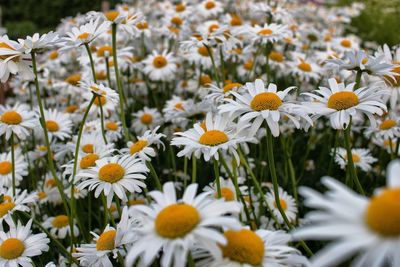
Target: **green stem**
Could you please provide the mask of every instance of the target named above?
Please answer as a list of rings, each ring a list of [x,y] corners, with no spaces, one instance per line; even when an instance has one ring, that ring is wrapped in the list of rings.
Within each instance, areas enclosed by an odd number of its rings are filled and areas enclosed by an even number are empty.
[[[12,189],[13,195],[15,198],[16,194],[16,188],[15,171],[15,157],[14,138],[14,134],[12,131],[11,136],[10,142],[11,144],[11,152],[12,170]]]
[[[220,179],[219,170],[218,162],[215,158],[213,159],[214,165],[215,181],[215,182],[217,186],[218,199],[219,198],[223,197],[222,196],[221,191]]]
[[[193,154],[192,159],[192,183],[196,183],[197,165],[197,160],[195,156]]]
[[[217,82],[220,87],[222,86],[220,78],[218,74],[218,70],[216,66],[216,64],[214,58],[212,49],[207,45],[204,45],[206,48],[210,57],[214,71],[214,78]]]
[[[161,190],[162,186],[158,176],[151,162],[149,161],[150,162],[146,162],[146,164],[148,167],[153,178],[157,189],[160,190]]]
[[[93,80],[96,84],[97,82],[96,75],[94,65],[92,54],[90,50],[89,44],[87,43],[85,43],[85,47],[90,60],[91,69],[93,78]]]

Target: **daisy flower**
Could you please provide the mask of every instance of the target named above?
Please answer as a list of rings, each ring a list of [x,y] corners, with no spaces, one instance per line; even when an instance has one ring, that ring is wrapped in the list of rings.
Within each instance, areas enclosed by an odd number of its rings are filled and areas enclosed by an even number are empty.
[[[9,226],[9,231],[5,232],[4,230],[0,231],[0,266],[32,266],[33,264],[32,257],[40,255],[44,252],[48,251],[49,247],[48,244],[50,241],[44,233],[32,234],[31,231],[32,220],[29,220],[24,227],[19,220],[17,226],[11,218],[10,218],[6,220],[6,221]]]
[[[127,148],[121,150],[122,153],[129,153],[131,156],[138,157],[143,161],[151,161],[151,157],[155,157],[156,155],[155,149],[150,146],[157,146],[158,149],[161,145],[165,150],[165,146],[161,140],[161,138],[166,137],[163,133],[157,133],[159,126],[158,126],[153,130],[148,130],[141,136],[137,136],[137,141],[133,143],[130,140],[127,144]]]
[[[54,236],[60,239],[65,239],[70,233],[69,219],[68,216],[62,214],[54,217],[50,217],[46,219],[43,223],[43,227],[47,228],[45,229],[50,229],[50,233]],[[74,232],[73,232],[75,237],[79,236],[79,231],[78,227],[74,224],[73,226]]]
[[[298,267],[310,265],[307,258],[301,255],[300,251],[287,245],[291,240],[291,236],[283,231],[273,231],[261,229],[254,231],[244,228],[240,230],[228,230],[223,233],[227,240],[227,244],[219,247],[219,250],[214,252],[213,255],[193,252],[194,257],[199,256],[200,260],[198,265],[201,267],[217,267],[221,266],[234,267],[242,267],[259,266],[265,267],[270,266],[283,267],[287,266]]]
[[[62,43],[60,51],[64,51],[72,49],[91,42],[100,35],[106,31],[107,31],[111,23],[108,21],[101,21],[100,17],[95,20],[91,20],[91,21],[79,27],[72,28],[71,32],[67,32],[67,36],[63,37],[61,40]]]
[[[400,137],[400,120],[395,114],[391,114],[390,116],[383,118],[377,120],[377,127],[371,127],[367,129],[365,133],[367,136],[371,134],[375,134],[385,139],[395,139],[399,137]]]
[[[225,179],[221,177],[219,177],[220,188],[221,192],[221,198],[225,199],[227,201],[233,201],[237,200],[236,191],[235,187],[233,183],[230,179]],[[210,183],[208,187],[207,185],[204,189],[205,192],[211,192],[215,198],[218,198],[218,193],[217,188],[215,183]]]
[[[5,152],[0,154],[0,187],[12,187],[12,156],[11,151],[7,153]],[[19,184],[21,180],[22,182],[24,176],[28,175],[28,165],[21,150],[19,148],[14,151],[15,176],[15,180],[17,187]]]
[[[325,87],[321,87],[315,92],[318,94],[308,93],[302,93],[316,100],[316,102],[306,103],[312,108],[315,113],[314,117],[317,118],[321,116],[325,116],[329,117],[331,125],[334,129],[346,129],[350,122],[350,118],[358,114],[365,114],[373,126],[376,125],[376,119],[372,116],[375,114],[382,115],[385,110],[386,113],[386,105],[382,102],[381,97],[388,92],[375,86],[365,87],[354,90],[355,83],[350,83],[346,87],[344,83],[337,83],[336,79],[332,78],[328,80],[329,88]]]
[[[87,187],[89,191],[95,191],[94,194],[97,199],[102,191],[107,198],[107,205],[110,206],[115,193],[120,200],[127,201],[126,191],[131,193],[140,192],[147,186],[142,180],[146,179],[145,173],[147,173],[148,169],[144,163],[142,163],[140,159],[134,158],[129,155],[125,155],[121,156],[116,156],[100,159],[95,162],[95,166],[81,171],[77,176],[79,183],[77,187],[81,190]]]
[[[114,90],[102,84],[98,84],[91,81],[80,81],[79,83],[80,87],[94,94],[100,98],[101,98],[98,102],[103,102],[102,98],[106,98],[106,99],[111,101],[118,105],[119,101],[119,97],[118,93]]]
[[[366,149],[356,149],[354,148],[350,151],[352,151],[352,158],[355,166],[366,172],[370,171],[373,167],[371,165],[377,161],[377,159],[371,156],[370,150]],[[339,147],[340,148],[336,148],[336,152],[335,159],[336,162],[343,170],[347,168],[346,167],[348,163],[347,158],[347,154],[346,149]],[[333,150],[332,153],[333,155]]]
[[[16,103],[13,107],[0,105],[0,135],[5,135],[7,141],[10,137],[13,132],[19,139],[24,140],[30,134],[29,130],[33,129],[38,126],[37,119],[34,112],[30,111],[26,105],[22,104]]]
[[[336,266],[347,259],[352,258],[351,266],[400,266],[400,258],[398,250],[400,242],[400,212],[399,206],[400,183],[399,175],[400,171],[400,160],[389,163],[387,171],[387,187],[377,191],[371,199],[357,194],[341,183],[331,177],[323,177],[322,182],[329,190],[325,195],[308,188],[300,188],[300,192],[305,198],[305,204],[316,210],[306,215],[306,219],[309,223],[293,232],[295,239],[327,240],[334,240],[329,245],[319,252],[311,259],[313,266]]]
[[[128,211],[127,207],[124,207],[121,218],[120,222],[118,224],[116,229],[107,225],[106,227],[100,235],[98,235],[92,232],[94,239],[95,244],[83,244],[79,247],[76,248],[76,252],[72,255],[77,258],[83,266],[95,266],[112,267],[113,265],[109,258],[109,254],[113,254],[113,258],[117,258],[118,253],[124,253],[124,247],[130,243],[135,239],[130,232],[132,227],[133,222],[128,215]]]
[[[131,266],[136,260],[140,258],[139,262],[145,266],[149,266],[162,249],[163,255],[161,259],[161,266],[166,267],[172,265],[178,267],[186,266],[187,254],[193,247],[195,243],[210,251],[218,250],[218,244],[226,245],[226,238],[215,228],[224,227],[236,229],[241,225],[234,217],[227,216],[226,214],[236,214],[240,212],[240,205],[236,202],[226,202],[221,199],[217,200],[209,197],[210,193],[202,193],[196,196],[198,185],[193,183],[187,187],[181,200],[177,200],[176,194],[173,182],[166,182],[163,187],[163,192],[157,191],[153,191],[148,194],[156,201],[151,206],[137,205],[131,207],[132,211],[142,214],[142,224],[135,229],[138,239],[129,251],[126,258],[126,265]]]
[[[47,110],[44,110],[45,125],[47,129],[50,141],[54,138],[61,140],[64,140],[70,138],[72,131],[72,127],[73,125],[69,114],[61,112],[56,109],[51,109]]]
[[[280,203],[282,208],[285,213],[286,216],[289,220],[292,223],[296,221],[298,210],[296,202],[292,196],[290,195],[280,187],[278,188]],[[283,224],[284,222],[282,215],[277,207],[277,205],[275,201],[275,195],[272,189],[271,191],[267,193],[265,197],[267,201],[268,205],[272,210],[272,211],[277,218],[279,223]]]
[[[132,127],[136,133],[140,134],[144,134],[145,131],[154,129],[155,128],[161,125],[163,120],[161,114],[156,108],[152,108],[144,107],[144,109],[132,114],[134,118],[132,123]]]
[[[60,41],[58,33],[50,32],[45,34],[40,35],[39,33],[36,33],[32,36],[27,36],[26,39],[19,39],[19,42],[22,44],[26,54],[28,54],[32,52],[32,51],[36,51],[42,49],[46,49],[51,47],[55,45]]]
[[[253,27],[245,27],[242,29],[246,32],[242,32],[244,33],[249,31],[250,37],[251,38],[253,43],[256,44],[260,44],[275,43],[283,39],[289,35],[290,35],[290,31],[286,25],[276,24],[277,23],[273,23],[269,24],[265,24],[262,26],[256,25]]]
[[[210,93],[205,96],[206,99],[210,99],[218,103],[219,103],[223,102],[224,98],[228,98],[230,95],[232,90],[233,91],[238,91],[243,85],[239,83],[231,82],[227,82],[223,88],[221,88],[213,84],[210,84]]]
[[[121,132],[122,130],[120,121],[110,120],[108,120],[104,122],[104,123],[106,134],[106,139],[110,142],[114,142],[118,140],[122,137],[122,133]],[[99,123],[101,124],[100,120]],[[101,128],[101,127],[102,126],[98,127]]]
[[[185,156],[190,158],[193,154],[196,158],[200,158],[203,155],[205,161],[209,161],[213,159],[219,160],[219,151],[226,151],[233,155],[238,163],[239,161],[239,157],[236,150],[239,144],[249,141],[254,141],[250,138],[248,138],[243,134],[247,133],[247,125],[238,125],[232,126],[233,122],[230,116],[213,115],[212,113],[207,113],[206,118],[204,123],[197,123],[190,129],[184,132],[178,132],[174,134],[179,137],[174,137],[170,144],[179,147],[183,146],[183,149],[176,155],[179,157]]]
[[[165,49],[161,54],[156,51],[152,51],[154,52],[146,58],[143,62],[145,65],[143,72],[149,76],[151,80],[158,81],[167,81],[171,80],[176,76],[174,75],[177,70],[176,59],[174,58],[172,53],[168,53]]]
[[[218,108],[221,113],[228,113],[230,117],[236,117],[240,116],[239,123],[253,121],[250,131],[249,136],[254,136],[263,122],[265,120],[274,137],[279,136],[279,122],[283,116],[287,117],[295,124],[296,128],[300,128],[300,124],[299,119],[294,116],[298,116],[305,120],[312,125],[312,121],[307,114],[308,110],[303,106],[297,104],[291,103],[285,99],[288,93],[296,87],[290,87],[282,91],[277,91],[277,86],[271,82],[266,89],[264,83],[261,79],[257,79],[254,83],[246,83],[243,93],[231,92],[235,99],[225,99],[226,104],[220,105]]]
[[[321,70],[319,66],[314,62],[312,60],[308,59],[307,60],[305,56],[295,56],[294,60],[288,63],[290,67],[290,71],[293,75],[298,76],[301,80],[308,81],[313,80],[315,81],[319,79]]]
[[[222,12],[223,12],[223,7],[221,2],[213,0],[207,0],[203,1],[196,6],[196,10],[202,17],[206,18],[215,16]]]
[[[22,191],[16,188],[16,194],[17,195],[13,196],[12,187],[7,190],[3,188],[0,191],[0,195],[2,195],[2,200],[0,203],[0,224],[4,220],[8,218],[16,211],[20,211],[29,212],[30,210],[29,204],[30,205],[36,202],[38,198],[35,193],[29,194],[26,190]]]

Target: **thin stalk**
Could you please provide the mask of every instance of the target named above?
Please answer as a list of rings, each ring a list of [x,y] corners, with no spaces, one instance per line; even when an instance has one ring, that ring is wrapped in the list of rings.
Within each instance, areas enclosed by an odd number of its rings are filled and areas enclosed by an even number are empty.
[[[218,162],[215,158],[213,159],[214,165],[215,182],[217,186],[217,190],[218,198],[221,198],[222,197],[221,190],[220,179]]]
[[[214,71],[214,78],[217,82],[220,87],[222,86],[220,78],[218,74],[218,69],[217,69],[215,61],[212,50],[208,45],[204,45],[206,48],[210,57]]]
[[[15,172],[15,157],[14,138],[14,134],[12,131],[11,136],[10,142],[11,148],[11,152],[12,170],[12,189],[13,195],[15,198],[16,194],[16,189]]]
[[[196,183],[197,173],[197,160],[195,156],[192,156],[192,183]]]
[[[161,190],[162,186],[158,176],[151,162],[149,161],[150,162],[146,162],[146,166],[147,165],[154,180],[155,185],[158,190]]]

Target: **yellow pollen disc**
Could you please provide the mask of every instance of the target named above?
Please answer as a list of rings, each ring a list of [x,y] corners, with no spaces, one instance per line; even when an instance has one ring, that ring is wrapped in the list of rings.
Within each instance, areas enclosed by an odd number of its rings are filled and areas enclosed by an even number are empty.
[[[399,75],[394,76],[394,79],[390,77],[385,76],[385,80],[386,80],[388,84],[394,87],[400,87],[400,71],[400,66],[399,66],[392,68],[391,72],[393,72]],[[400,63],[400,62],[396,62],[396,61],[392,64],[399,65]]]
[[[362,64],[366,64],[368,62],[368,58],[363,58],[361,62]]]
[[[11,50],[15,50],[15,49],[4,42],[0,42],[0,48],[10,49]],[[2,55],[1,57],[0,55],[0,59],[5,60],[9,57],[11,56],[9,55]]]
[[[108,55],[111,55],[112,53],[112,47],[108,45],[107,45],[100,47],[97,51],[97,53],[96,51],[98,57],[104,57],[106,52],[108,52]]]
[[[348,109],[357,105],[358,105],[359,101],[358,97],[355,93],[346,91],[341,91],[343,92],[337,92],[331,95],[328,100],[327,105],[329,108],[337,110],[343,110]]]
[[[215,31],[219,28],[219,25],[215,24],[213,24],[209,26],[208,31],[209,33],[213,33]]]
[[[180,13],[181,12],[185,11],[186,8],[184,4],[180,3],[176,5],[175,8],[176,12]]]
[[[340,42],[341,46],[348,48],[350,48],[352,45],[351,41],[347,39],[345,39]]]
[[[124,177],[125,171],[123,167],[120,164],[116,163],[109,163],[100,168],[98,175],[100,180],[105,182],[112,183],[118,182],[120,180]]]
[[[229,188],[225,187],[222,187],[221,190],[221,197],[225,199],[227,201],[233,201],[235,200],[235,196],[233,191]],[[213,195],[216,197],[218,197],[218,192],[217,192]]]
[[[269,35],[273,33],[274,32],[270,29],[266,28],[261,30],[256,34],[261,35]]]
[[[52,187],[50,188],[56,187],[57,183],[56,183],[55,179],[51,179],[47,180],[45,184],[47,187]]]
[[[38,146],[37,149],[42,152],[47,152],[47,147],[43,145],[42,146]]]
[[[211,82],[212,84],[212,80],[210,76],[208,75],[202,75],[200,78],[200,84],[203,86],[208,86]]]
[[[155,57],[154,56],[153,62],[153,66],[156,68],[162,68],[166,66],[168,62],[167,63],[167,59],[163,56],[159,55]]]
[[[148,145],[148,142],[145,140],[138,140],[138,141],[132,144],[130,148],[130,154],[133,155],[138,152],[140,151]]]
[[[80,162],[80,168],[83,169],[87,169],[87,168],[95,166],[95,162],[99,159],[99,156],[96,154],[88,154],[83,157],[82,158]]]
[[[250,104],[250,105],[252,109],[257,111],[266,110],[276,110],[282,105],[282,101],[277,94],[270,92],[265,92],[257,95],[253,98]]]
[[[180,110],[184,110],[183,103],[179,102],[181,103],[176,103],[174,106],[175,109]]]
[[[85,153],[93,153],[94,149],[94,145],[92,144],[87,144],[82,147],[82,151]]]
[[[145,204],[145,200],[143,199],[131,199],[128,201],[128,205],[130,206],[139,205],[143,205]]]
[[[100,97],[96,97],[93,103],[97,106],[101,106],[99,105],[103,106],[105,105],[107,101],[106,97],[102,96],[98,96]]]
[[[211,1],[207,1],[205,4],[205,8],[208,10],[212,9],[216,6],[215,2]]]
[[[227,240],[227,246],[220,246],[224,257],[236,262],[247,264],[254,266],[258,266],[262,263],[264,256],[264,243],[262,239],[256,234],[252,230],[242,229],[244,230],[236,231],[229,230],[224,233]]]
[[[77,36],[78,39],[83,40],[87,39],[90,35],[90,33],[89,32],[85,32]]]
[[[251,60],[247,60],[249,61],[245,62],[243,66],[244,68],[245,69],[249,71],[252,70],[253,65],[253,61]]]
[[[57,59],[59,55],[57,51],[52,51],[49,55],[49,59],[53,60]]]
[[[142,121],[140,122],[146,125],[150,125],[151,124],[153,120],[153,116],[151,114],[147,113],[146,113],[142,115],[140,119]]]
[[[379,126],[379,128],[382,130],[387,130],[392,128],[393,127],[397,126],[397,122],[396,121],[392,119],[390,119],[383,121]]]
[[[10,173],[11,173],[12,169],[12,163],[8,161],[2,161],[4,162],[0,162],[0,174],[2,175],[6,175]]]
[[[61,228],[65,227],[69,225],[69,220],[68,216],[64,215],[60,215],[55,217],[54,218],[51,223],[54,228]]]
[[[105,80],[107,77],[107,75],[105,71],[98,71],[100,72],[96,72],[96,76],[97,80]]]
[[[42,191],[40,192],[38,192],[37,195],[39,199],[40,200],[44,199],[46,197],[46,193]]]
[[[287,208],[287,204],[285,200],[280,198],[280,204],[283,210],[286,210]],[[273,204],[275,208],[278,208],[275,201],[274,200]]]
[[[110,11],[109,11],[105,13],[105,17],[110,21],[114,21],[119,15],[119,12],[114,10]]]
[[[147,22],[141,22],[137,23],[136,27],[141,30],[148,29],[148,27],[149,27]]]
[[[237,88],[242,86],[242,84],[238,83],[230,83],[226,85],[223,88],[224,93],[225,93],[232,90],[233,88]]]
[[[110,230],[101,234],[98,239],[96,243],[96,248],[98,251],[109,250],[113,250],[115,247],[115,243],[116,231],[114,230]]]
[[[116,204],[112,203],[110,207],[107,209],[111,212],[113,212],[117,211],[117,209]]]
[[[196,226],[200,221],[200,215],[197,210],[193,206],[186,204],[173,204],[166,207],[159,212],[155,220],[155,227],[156,231],[159,235],[163,237],[172,239],[182,237],[191,232]]]
[[[17,258],[21,256],[25,250],[25,246],[23,242],[16,238],[7,238],[0,246],[0,257],[7,260],[12,260]]]
[[[179,17],[177,16],[175,16],[171,18],[171,23],[176,24],[174,25],[178,25],[178,26],[183,24],[183,20]]]
[[[65,109],[65,112],[68,113],[74,113],[78,108],[78,106],[76,105],[70,105],[71,106],[67,106]]]
[[[108,122],[107,121],[106,125],[105,125],[107,129],[113,131],[117,131],[118,129],[118,124],[114,122],[110,122],[112,121]]]
[[[231,26],[241,26],[243,24],[242,20],[239,16],[235,15],[232,15],[230,23]]]
[[[198,48],[198,52],[201,56],[205,57],[209,57],[209,53],[207,48],[204,46]]]
[[[352,159],[354,163],[359,163],[361,160],[360,156],[354,153],[352,153]],[[348,159],[347,155],[348,154],[344,155],[345,160],[347,161]]]
[[[382,192],[378,195],[372,198],[368,206],[365,219],[368,226],[374,231],[384,236],[390,237],[394,237],[398,238],[400,235],[400,188],[395,188],[393,189],[387,189]]]
[[[0,204],[0,218],[4,217],[7,213],[15,207],[15,203],[11,202],[4,202]]]
[[[270,59],[277,62],[283,62],[284,60],[284,58],[282,54],[278,52],[274,51],[272,51],[269,55],[269,59]]]
[[[301,61],[300,65],[299,63],[297,67],[301,70],[305,72],[311,72],[312,70],[312,69],[311,65],[303,61],[302,63]]]
[[[18,112],[14,111],[5,111],[0,117],[1,122],[11,125],[17,125],[21,123],[22,121],[22,117]]]
[[[6,202],[12,202],[13,198],[12,197],[8,195],[4,195],[3,197],[3,201]]]
[[[81,75],[79,74],[76,74],[72,75],[66,78],[65,81],[70,84],[74,86],[76,86],[81,79]]]
[[[59,126],[57,122],[52,120],[47,120],[46,123],[46,127],[48,131],[53,132],[57,132],[59,130]]]
[[[200,137],[199,142],[201,144],[209,146],[214,146],[222,144],[228,141],[229,139],[227,135],[223,132],[218,130],[210,130],[208,131],[207,131]]]

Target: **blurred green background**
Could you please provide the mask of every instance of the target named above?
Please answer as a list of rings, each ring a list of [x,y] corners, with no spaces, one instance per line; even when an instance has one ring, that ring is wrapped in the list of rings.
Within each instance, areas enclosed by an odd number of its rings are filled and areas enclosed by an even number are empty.
[[[92,10],[101,10],[103,2],[109,2],[111,8],[121,0],[112,0],[108,1],[100,0],[0,0],[0,5],[2,9],[2,26],[6,27],[11,38],[23,37],[23,36],[37,32],[43,33],[55,29],[61,18],[74,15]],[[395,45],[400,43],[400,0],[358,0],[367,6],[360,16],[353,19],[352,24],[353,27],[348,30],[351,32],[357,32],[364,41],[375,41],[381,44],[386,43],[390,45]],[[338,5],[348,5],[356,1],[352,0],[338,0]],[[146,1],[142,0],[144,5]]]

